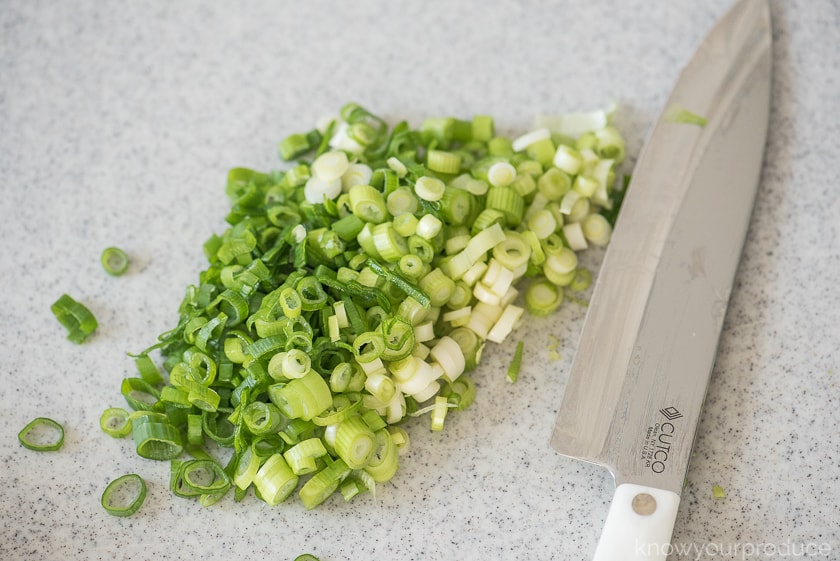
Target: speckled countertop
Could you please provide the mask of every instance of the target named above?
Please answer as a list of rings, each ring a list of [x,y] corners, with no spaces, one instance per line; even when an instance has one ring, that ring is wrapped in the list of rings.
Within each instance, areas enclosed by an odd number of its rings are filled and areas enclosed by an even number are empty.
[[[411,427],[412,447],[394,481],[348,505],[336,499],[309,513],[296,501],[272,509],[252,498],[205,508],[168,494],[168,465],[136,458],[129,443],[101,435],[97,420],[104,407],[120,405],[119,381],[134,368],[125,353],[142,349],[173,324],[184,287],[203,269],[202,242],[224,228],[226,170],[237,165],[276,168],[275,143],[354,99],[390,120],[490,113],[504,132],[524,132],[538,113],[591,109],[615,99],[621,107],[617,120],[634,159],[682,64],[731,0],[456,1],[240,2],[239,7],[205,2],[6,1],[0,4],[0,373],[0,558],[59,560],[124,559],[289,559],[307,550],[328,561],[387,560],[590,559],[614,488],[606,470],[562,459],[547,444],[583,319],[583,309],[570,304],[549,320],[530,319],[520,333],[529,342],[523,375],[514,387],[502,379],[514,343],[490,349],[478,380],[480,397],[469,411],[450,418],[446,432],[431,434],[422,423]],[[787,547],[819,559],[840,559],[840,419],[838,345],[840,341],[840,186],[840,7],[832,0],[772,0],[775,72],[770,133],[760,190],[674,534],[674,543],[696,548],[675,557],[776,559]],[[150,484],[146,505],[131,519],[110,518],[98,504],[106,482],[127,472],[140,472]],[[100,329],[83,347],[69,344],[48,308],[63,291],[85,302],[100,320]],[[66,426],[66,443],[59,453],[34,453],[19,446],[16,434],[27,421],[44,414]],[[133,259],[128,273],[119,279],[106,276],[97,262],[102,247],[121,245]],[[548,357],[552,338],[559,339],[559,360]],[[711,485],[724,486],[728,497],[714,500]]]

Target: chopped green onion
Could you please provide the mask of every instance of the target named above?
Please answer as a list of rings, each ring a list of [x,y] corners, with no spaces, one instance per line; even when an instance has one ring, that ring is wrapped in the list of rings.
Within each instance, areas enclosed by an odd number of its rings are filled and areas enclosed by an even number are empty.
[[[101,253],[101,262],[103,267],[108,274],[115,276],[119,276],[125,273],[129,265],[129,259],[127,255],[122,249],[115,247],[108,247]]]
[[[136,419],[133,424],[133,435],[137,454],[142,457],[155,460],[164,460],[176,458],[183,450],[181,435],[177,428],[165,421],[148,420]]]
[[[204,444],[204,437],[202,424],[203,424],[202,416],[198,414],[188,414],[187,419],[187,443],[191,446],[200,446]]]
[[[517,138],[512,141],[512,149],[516,152],[520,152],[525,150],[536,142],[550,138],[551,132],[546,128],[540,128],[523,135]]]
[[[107,434],[115,438],[121,438],[130,435],[133,427],[129,416],[129,412],[121,408],[109,408],[104,410],[100,418],[100,428]]]
[[[316,459],[326,455],[328,453],[320,438],[310,438],[297,443],[286,451],[283,456],[292,471],[296,475],[303,475],[311,473],[317,470]]]
[[[298,157],[309,151],[314,147],[308,135],[300,134],[295,133],[282,140],[278,147],[280,156],[284,161],[289,161]]]
[[[390,432],[387,429],[383,428],[375,432],[375,446],[374,451],[368,463],[364,469],[370,474],[377,483],[387,482],[393,477],[398,468],[398,447],[394,442]]]
[[[555,152],[555,146],[553,141],[549,138],[543,138],[531,144],[527,149],[527,156],[546,166],[551,163]]]
[[[726,498],[726,493],[724,489],[720,486],[718,485],[713,485],[712,488],[713,497],[716,499],[721,499]]]
[[[486,338],[490,341],[498,343],[502,343],[518,324],[524,310],[517,306],[511,304],[504,307],[503,312],[488,333]]]
[[[99,324],[89,309],[66,294],[62,294],[56,302],[52,304],[51,311],[68,332],[67,339],[74,343],[79,344],[83,343],[94,331]]]
[[[597,130],[607,126],[610,121],[615,110],[615,106],[611,105],[605,109],[579,113],[570,113],[562,115],[542,116],[537,119],[537,126],[548,128],[552,132],[561,136],[575,138],[587,132]]]
[[[602,247],[606,245],[609,241],[612,233],[612,227],[604,216],[597,214],[591,214],[584,219],[582,226],[583,233],[586,239],[594,245]]]
[[[244,449],[242,453],[238,458],[237,463],[232,478],[234,485],[241,490],[245,490],[252,484],[257,473],[260,467],[260,455],[258,454],[256,445],[255,443]]]
[[[349,201],[352,212],[361,219],[367,222],[377,224],[385,221],[388,213],[385,201],[380,193],[374,188],[368,185],[355,185],[349,191]]]
[[[448,174],[454,174],[461,170],[461,156],[455,153],[438,150],[430,150],[427,155],[427,165],[430,170],[441,173]]]
[[[465,371],[468,372],[475,369],[479,363],[484,346],[484,341],[472,330],[465,327],[459,327],[450,332],[449,337],[453,339],[459,346],[465,359]]]
[[[577,175],[583,166],[583,159],[580,153],[573,148],[564,144],[560,144],[557,148],[553,161],[555,168],[569,175]]]
[[[504,162],[497,162],[491,165],[487,173],[487,178],[490,184],[495,187],[505,187],[512,183],[516,176],[516,170],[510,163],[502,161]]]
[[[126,401],[133,410],[146,410],[150,411],[154,409],[160,398],[160,392],[147,382],[141,378],[125,378],[122,383],[121,390]]]
[[[353,342],[353,348],[356,361],[363,365],[379,358],[385,350],[385,343],[382,334],[374,331],[369,331],[358,335]]]
[[[494,120],[491,116],[481,115],[477,115],[472,118],[471,126],[472,138],[477,141],[488,142],[494,137]]]
[[[470,218],[477,206],[475,196],[467,190],[456,188],[452,186],[447,186],[440,200],[440,218],[450,225],[461,225],[466,223]],[[484,193],[487,189],[486,185],[482,184]]]
[[[257,435],[269,434],[278,432],[284,420],[280,411],[274,404],[260,401],[254,401],[245,406],[242,415],[243,420],[248,429],[252,434]]]
[[[540,317],[549,315],[558,309],[562,303],[564,294],[562,289],[554,284],[544,279],[540,279],[530,284],[525,293],[525,304],[526,308],[531,315]]]
[[[310,167],[312,174],[316,177],[326,181],[332,181],[336,179],[340,179],[349,168],[349,162],[345,152],[338,150],[334,150],[322,154],[313,161]]]
[[[524,347],[524,342],[520,340],[517,344],[513,360],[509,366],[506,375],[507,382],[514,383],[517,381],[519,375]]]
[[[25,447],[34,451],[57,451],[62,447],[64,440],[64,428],[58,423],[50,418],[38,417],[28,423],[18,434],[19,442]]]
[[[692,112],[678,105],[672,105],[667,109],[665,119],[669,122],[681,124],[689,124],[704,127],[709,120],[701,115]]]
[[[423,176],[418,178],[415,184],[415,194],[421,199],[427,201],[438,201],[443,197],[446,186],[444,182],[434,177],[427,176]]]
[[[331,495],[338,487],[338,486],[351,471],[347,464],[342,459],[338,459],[316,474],[303,485],[299,492],[299,496],[303,504],[307,509],[311,509],[319,505]]]
[[[450,278],[444,274],[440,268],[436,268],[419,280],[419,287],[429,298],[430,306],[439,307],[445,305],[451,297],[455,289],[455,282]]]
[[[279,384],[268,387],[268,393],[269,397],[285,416],[291,419],[301,419],[307,421],[320,414],[331,406],[332,402],[331,392],[326,382],[316,371],[312,370],[299,379],[294,379],[285,384]]]
[[[431,431],[443,431],[444,423],[448,408],[448,401],[446,397],[438,396],[435,400],[431,410]]]
[[[227,492],[231,485],[231,479],[223,469],[214,461],[210,459],[198,459],[181,462],[178,477],[186,492],[191,495],[210,495]]]
[[[108,484],[103,492],[101,499],[101,504],[108,514],[115,516],[125,517],[133,515],[142,505],[146,498],[147,490],[145,480],[140,476],[136,474],[128,474],[119,477]]]
[[[396,232],[392,223],[386,222],[375,226],[372,233],[374,245],[379,256],[387,262],[391,263],[398,262],[404,255],[408,254],[409,248],[408,244],[405,239]]]
[[[430,412],[432,430],[442,430],[448,412],[465,410],[476,398],[476,385],[463,373],[475,370],[487,341],[501,343],[515,330],[525,310],[536,316],[552,313],[564,301],[564,292],[585,290],[592,275],[578,265],[577,251],[607,243],[626,185],[616,187],[616,167],[624,157],[624,141],[609,121],[612,110],[560,119],[560,135],[550,122],[512,140],[496,133],[490,116],[429,118],[415,131],[404,121],[390,129],[382,119],[351,102],[334,118],[311,131],[285,138],[279,147],[283,158],[302,159],[284,170],[264,173],[244,168],[230,170],[226,192],[232,203],[227,230],[204,243],[208,265],[183,298],[176,327],[135,357],[138,375],[123,380],[122,391],[133,412],[111,408],[100,419],[103,430],[116,436],[131,433],[139,456],[170,461],[170,492],[208,506],[220,500],[232,486],[237,502],[253,487],[258,498],[273,506],[284,500],[302,483],[298,495],[306,508],[313,508],[338,490],[346,501],[392,478],[409,441],[399,422]],[[96,327],[77,308],[64,305],[60,319],[79,342]],[[231,448],[230,460],[224,468],[211,458],[209,447]],[[519,343],[507,379],[516,380],[523,352]],[[166,380],[148,354],[159,349]],[[527,277],[523,308],[515,304]],[[185,450],[193,459],[178,459]]]
[[[443,224],[441,220],[432,214],[425,215],[418,221],[415,234],[427,240],[432,240],[443,230]]]
[[[395,217],[408,217],[418,210],[419,206],[419,201],[413,192],[407,187],[399,187],[388,195],[386,205],[389,214]],[[409,234],[401,234],[404,235],[411,235]]]
[[[259,469],[253,479],[254,485],[261,499],[271,506],[275,506],[286,499],[294,490],[297,486],[299,478],[291,469],[281,454],[277,453],[270,456]]]
[[[591,285],[592,279],[592,275],[589,270],[582,268],[575,269],[575,274],[573,280],[569,283],[568,288],[573,291],[577,292],[586,290]]]
[[[361,416],[354,416],[338,424],[336,433],[335,448],[337,454],[351,469],[360,469],[366,466],[375,448],[375,436]]]
[[[141,354],[135,358],[135,365],[141,378],[148,383],[154,386],[163,383],[163,379],[158,368],[149,356]]]

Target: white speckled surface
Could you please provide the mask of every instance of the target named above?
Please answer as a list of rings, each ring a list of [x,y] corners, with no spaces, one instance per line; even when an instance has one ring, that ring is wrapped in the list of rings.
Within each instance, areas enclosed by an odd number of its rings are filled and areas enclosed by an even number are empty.
[[[309,550],[325,561],[385,560],[586,559],[591,556],[613,491],[607,471],[562,459],[547,444],[584,314],[570,305],[549,320],[529,320],[521,335],[529,342],[523,375],[512,388],[502,380],[514,343],[488,351],[475,406],[450,420],[443,434],[430,434],[422,422],[411,428],[413,447],[397,477],[377,494],[345,505],[338,498],[309,513],[296,500],[272,509],[252,498],[204,508],[167,492],[168,465],[137,458],[129,441],[110,440],[97,429],[101,409],[120,404],[119,382],[133,367],[125,352],[142,349],[173,324],[183,291],[203,266],[201,243],[223,229],[225,172],[232,166],[276,167],[275,142],[354,99],[389,119],[491,113],[505,131],[524,131],[536,113],[596,108],[614,97],[623,107],[618,119],[633,157],[684,61],[731,0],[455,1],[241,2],[238,8],[196,1],[143,3],[14,1],[0,3],[0,334],[0,427],[0,559],[289,559]],[[840,146],[840,6],[833,0],[773,0],[775,71],[771,128],[762,182],[673,540],[694,549],[678,558],[779,558],[785,543],[817,559],[840,559],[840,404],[838,397],[840,323],[839,162]],[[146,505],[131,519],[110,518],[99,506],[99,496],[110,478],[137,471],[150,483]],[[64,291],[87,303],[101,322],[96,335],[81,347],[68,343],[48,307]],[[39,454],[21,448],[15,435],[33,416],[48,415],[66,425],[66,444],[59,453]],[[107,245],[121,245],[134,259],[126,277],[110,278],[99,267],[98,254]],[[549,336],[560,338],[561,360],[548,361]],[[726,487],[726,499],[713,500],[711,485]]]

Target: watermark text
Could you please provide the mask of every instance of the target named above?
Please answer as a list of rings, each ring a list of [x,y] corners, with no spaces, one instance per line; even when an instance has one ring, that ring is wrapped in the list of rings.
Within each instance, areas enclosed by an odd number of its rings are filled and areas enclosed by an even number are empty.
[[[669,556],[682,557],[698,561],[705,559],[730,559],[744,561],[778,559],[791,560],[813,558],[827,558],[832,552],[831,544],[824,542],[798,542],[789,539],[778,543],[754,543],[750,542],[732,543],[679,543],[655,544],[636,542],[636,555],[654,558],[665,558]]]

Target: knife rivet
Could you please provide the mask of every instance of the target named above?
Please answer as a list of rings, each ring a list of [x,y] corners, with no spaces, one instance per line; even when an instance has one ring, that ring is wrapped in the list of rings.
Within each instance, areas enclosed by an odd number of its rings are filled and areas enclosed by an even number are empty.
[[[633,498],[632,503],[633,511],[640,515],[645,515],[645,516],[653,514],[656,510],[657,506],[655,498],[651,495],[647,493],[639,493]]]

